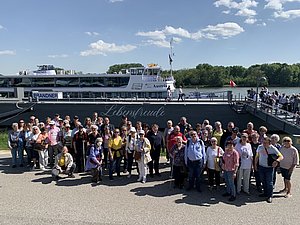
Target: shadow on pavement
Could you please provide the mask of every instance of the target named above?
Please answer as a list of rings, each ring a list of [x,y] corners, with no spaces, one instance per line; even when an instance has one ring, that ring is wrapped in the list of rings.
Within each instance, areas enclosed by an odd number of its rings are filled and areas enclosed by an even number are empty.
[[[30,169],[26,167],[21,167],[17,166],[16,168],[12,168],[11,165],[11,158],[0,158],[0,169],[1,173],[8,174],[22,174],[26,172],[30,171]]]

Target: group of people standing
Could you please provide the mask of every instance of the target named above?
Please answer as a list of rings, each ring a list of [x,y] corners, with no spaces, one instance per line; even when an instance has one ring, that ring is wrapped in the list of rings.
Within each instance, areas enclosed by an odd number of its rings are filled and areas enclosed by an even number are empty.
[[[222,196],[228,196],[230,201],[234,201],[241,192],[250,195],[250,186],[251,176],[255,178],[256,187],[261,196],[266,198],[267,202],[271,203],[276,180],[276,171],[282,174],[284,181],[284,189],[280,191],[285,193],[285,198],[291,197],[291,176],[299,160],[298,150],[292,144],[291,138],[284,137],[280,146],[279,141],[279,136],[275,134],[267,136],[267,128],[262,126],[256,132],[253,123],[249,122],[246,129],[240,131],[233,122],[229,122],[226,129],[222,129],[222,124],[218,121],[212,126],[209,120],[205,120],[201,123],[196,124],[195,129],[188,123],[186,118],[182,117],[179,123],[174,126],[172,121],[167,121],[166,128],[160,131],[158,125],[154,124],[150,126],[139,121],[133,126],[126,116],[122,116],[119,126],[115,127],[110,121],[108,117],[102,118],[96,112],[82,123],[76,115],[71,122],[69,115],[62,119],[57,113],[53,119],[47,118],[45,122],[41,122],[32,116],[27,124],[22,120],[12,125],[13,130],[9,135],[8,145],[12,154],[12,167],[24,166],[23,155],[24,149],[27,154],[27,164],[33,169],[52,169],[53,178],[58,181],[60,173],[65,173],[72,178],[74,171],[79,172],[89,171],[92,176],[92,182],[96,183],[102,180],[103,169],[108,169],[108,176],[110,180],[114,180],[114,173],[121,177],[121,172],[126,173],[129,179],[132,175],[132,171],[135,164],[138,172],[138,182],[146,183],[147,175],[160,177],[159,164],[161,153],[165,151],[168,162],[171,166],[170,178],[174,178],[174,188],[184,188],[186,177],[187,181],[186,191],[196,188],[197,191],[202,192],[202,177],[206,170],[208,177],[208,190],[219,189],[223,176],[226,186],[226,191]]]

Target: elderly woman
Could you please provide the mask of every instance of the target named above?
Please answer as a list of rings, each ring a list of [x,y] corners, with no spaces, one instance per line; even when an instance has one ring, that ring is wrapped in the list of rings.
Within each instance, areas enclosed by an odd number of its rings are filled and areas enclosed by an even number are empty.
[[[185,160],[184,161],[185,146],[182,141],[182,139],[181,137],[177,137],[176,140],[176,144],[172,147],[171,151],[171,155],[173,160],[173,170],[174,184],[174,188],[178,187],[178,188],[182,189],[184,185],[184,180],[186,171]]]
[[[211,191],[214,185],[214,181],[215,181],[217,189],[219,189],[220,185],[220,176],[221,170],[219,161],[222,160],[222,157],[224,153],[223,149],[217,145],[217,139],[216,137],[212,137],[211,140],[211,147],[210,145],[207,149],[206,155],[207,153],[207,162],[208,174],[209,190]]]
[[[212,136],[216,138],[217,140],[217,145],[220,146],[221,138],[223,134],[224,131],[223,131],[221,122],[220,121],[216,121],[215,124],[215,128],[212,134]]]
[[[234,182],[238,170],[239,164],[239,154],[234,148],[234,142],[230,140],[226,142],[226,146],[225,151],[223,157],[223,165],[222,165],[224,172],[224,177],[226,185],[226,193],[223,194],[224,197],[229,196],[230,196],[229,201],[234,201],[236,198],[236,188]]]
[[[243,190],[246,194],[250,194],[249,190],[250,180],[251,169],[252,167],[253,155],[252,148],[250,143],[248,143],[248,134],[246,133],[242,133],[240,141],[239,141],[235,147],[235,148],[239,154],[240,160],[240,167],[238,171],[237,178],[237,193],[240,193],[242,185],[243,185]]]
[[[142,130],[140,130],[139,133],[139,138],[137,141],[137,148],[136,146],[135,156],[134,156],[138,164],[139,172],[139,177],[137,181],[140,182],[144,183],[146,182],[147,170],[147,165],[151,160],[150,152],[151,148],[151,146],[150,142],[145,136],[145,132]]]
[[[20,131],[18,128],[18,123],[13,123],[12,126],[13,131],[9,133],[8,138],[8,147],[11,151],[12,159],[12,168],[15,168],[17,164],[17,157],[18,159],[20,168],[21,167],[23,167],[23,142],[21,136]]]
[[[128,178],[132,177],[131,176],[132,167],[133,163],[133,159],[134,152],[136,147],[137,139],[136,129],[133,127],[132,126],[129,132],[130,132],[126,140],[125,154],[125,158],[126,158],[128,163],[127,164]]]
[[[283,160],[280,163],[280,168],[282,176],[284,180],[284,189],[279,192],[285,193],[284,192],[286,193],[285,197],[288,198],[292,196],[291,193],[291,176],[295,168],[299,163],[299,157],[298,150],[292,145],[292,141],[290,137],[284,137],[283,140],[283,145],[280,151],[283,156]]]
[[[120,166],[122,157],[121,153],[122,147],[123,144],[122,139],[120,136],[120,131],[119,129],[115,129],[112,136],[109,140],[108,149],[110,161],[109,174],[109,179],[112,180],[113,180],[113,174],[114,168],[116,172],[118,177],[120,177]]]
[[[280,150],[281,146],[279,143],[280,139],[280,136],[277,134],[272,134],[270,138],[271,138],[271,144],[279,150]],[[273,188],[275,188],[276,180],[277,172],[277,170],[279,174],[280,173],[280,169],[279,164],[275,169],[274,167],[273,182]]]
[[[47,131],[43,128],[42,129],[41,127],[40,132],[37,136],[33,136],[32,140],[34,141],[33,146],[33,150],[37,151],[39,156],[39,166],[41,170],[46,170],[45,167],[47,166],[48,162],[48,146],[49,140]],[[34,127],[35,130],[38,127]],[[39,132],[39,130],[36,131]]]
[[[272,145],[271,144],[271,140],[269,137],[265,137],[261,145],[258,147],[255,159],[254,169],[259,172],[260,177],[263,185],[264,193],[259,195],[261,197],[266,197],[268,203],[272,203],[273,191],[273,180],[274,168],[278,166],[279,163],[283,158],[282,154],[279,152],[277,148]],[[269,160],[270,159],[272,155],[278,157],[277,159],[273,161]]]
[[[95,140],[95,144],[90,148],[90,153],[87,160],[86,165],[86,171],[91,171],[92,178],[92,182],[95,183],[102,180],[101,175],[102,177],[102,165],[101,167],[102,161],[103,149],[102,144],[103,140],[102,138],[98,138]]]

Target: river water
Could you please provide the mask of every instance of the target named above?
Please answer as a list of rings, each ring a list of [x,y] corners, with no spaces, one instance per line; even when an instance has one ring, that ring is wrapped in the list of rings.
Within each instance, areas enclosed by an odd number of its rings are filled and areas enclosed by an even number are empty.
[[[217,92],[232,91],[233,95],[233,97],[245,97],[247,94],[247,90],[251,89],[251,87],[234,87],[235,88],[229,87],[223,87],[219,88],[197,88],[199,89],[193,88],[195,89],[191,88],[183,89],[184,93],[188,94],[190,92],[197,91],[202,93],[202,92],[206,93]],[[284,93],[288,95],[295,94],[299,94],[300,92],[300,87],[268,87],[268,88],[271,93],[275,91],[276,90],[280,93]],[[255,91],[256,89],[256,87],[252,87]],[[261,89],[261,87],[259,87],[259,92]]]

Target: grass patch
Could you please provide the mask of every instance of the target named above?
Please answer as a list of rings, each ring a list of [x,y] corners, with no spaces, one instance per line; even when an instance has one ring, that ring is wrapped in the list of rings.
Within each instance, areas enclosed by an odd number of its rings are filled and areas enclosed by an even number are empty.
[[[6,130],[1,130],[0,133],[0,150],[7,150],[8,148],[7,144],[8,136],[8,131]]]

